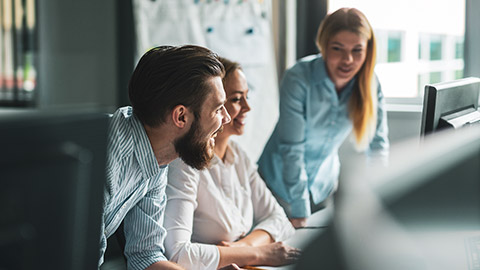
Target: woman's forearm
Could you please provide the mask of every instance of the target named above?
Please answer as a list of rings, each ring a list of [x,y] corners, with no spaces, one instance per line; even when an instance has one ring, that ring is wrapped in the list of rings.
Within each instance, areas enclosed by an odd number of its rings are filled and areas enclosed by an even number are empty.
[[[273,243],[256,247],[231,247],[217,246],[220,254],[220,258],[218,268],[234,263],[241,267],[249,265],[258,265],[279,266],[293,263],[299,258],[301,253],[299,249],[287,245],[281,242],[275,242]]]
[[[255,247],[229,247],[217,246],[220,254],[220,258],[218,268],[220,268],[228,265],[234,263],[240,266],[240,267],[248,265],[257,265],[259,261],[260,253],[260,249]]]
[[[235,242],[242,244],[244,244],[248,246],[258,246],[273,243],[274,241],[273,237],[267,232],[264,230],[254,230],[249,234],[245,237]]]

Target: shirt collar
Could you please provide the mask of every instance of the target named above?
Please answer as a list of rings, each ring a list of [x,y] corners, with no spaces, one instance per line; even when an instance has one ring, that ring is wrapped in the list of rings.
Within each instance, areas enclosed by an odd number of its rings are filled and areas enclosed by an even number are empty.
[[[318,63],[314,66],[314,74],[319,74],[315,76],[313,76],[313,78],[317,78],[319,84],[320,83],[325,83],[326,86],[330,88],[334,90],[335,90],[335,86],[333,82],[328,75],[327,71],[326,64],[321,54],[317,54],[317,59]],[[350,96],[350,94],[353,88],[355,82],[357,78],[356,74],[347,84],[344,89],[340,93],[340,100],[341,98]]]
[[[230,166],[236,163],[238,158],[238,155],[230,145],[231,142],[229,142],[226,149],[225,158],[225,162],[221,162],[223,161],[216,155],[214,155],[214,157],[211,162],[212,165],[220,164],[224,164],[224,166]]]
[[[132,113],[131,106],[130,109],[125,116],[131,118],[131,124],[133,132],[133,136],[135,147],[135,155],[138,162],[145,176],[149,178],[159,173],[160,169],[161,169],[155,156],[151,145],[143,125],[136,115]]]

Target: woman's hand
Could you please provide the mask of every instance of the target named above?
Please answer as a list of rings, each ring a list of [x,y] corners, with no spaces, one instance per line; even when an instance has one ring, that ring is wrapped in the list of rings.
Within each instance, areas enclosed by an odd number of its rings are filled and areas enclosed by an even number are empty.
[[[241,267],[249,265],[280,266],[294,263],[299,259],[301,252],[299,249],[289,246],[281,242],[277,242],[254,247],[249,246],[247,247],[230,247],[218,245],[218,247],[220,254],[219,268],[228,266],[233,263],[235,263]],[[227,241],[225,244],[229,244]]]
[[[260,251],[259,256],[259,261],[257,265],[276,266],[286,265],[294,263],[300,258],[301,254],[301,250],[287,245],[281,242],[277,242],[259,247]]]
[[[307,224],[307,218],[291,218],[289,219],[292,224],[295,228],[301,228],[306,226]]]

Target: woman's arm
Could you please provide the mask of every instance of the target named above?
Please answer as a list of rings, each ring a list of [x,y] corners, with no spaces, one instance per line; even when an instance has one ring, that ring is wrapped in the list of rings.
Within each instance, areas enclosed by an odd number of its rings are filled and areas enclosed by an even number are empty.
[[[189,167],[179,159],[171,163],[169,167],[168,184],[166,190],[168,200],[165,213],[164,225],[167,232],[165,243],[166,254],[169,259],[188,269],[195,269],[199,268],[206,269],[215,269],[218,265],[220,255],[216,246],[196,243],[191,243],[194,212],[197,204],[196,202],[198,187],[198,180],[199,178],[198,171]]]
[[[277,242],[256,247],[224,247],[220,246],[218,247],[220,254],[220,260],[218,268],[234,263],[241,267],[249,265],[281,266],[293,263],[298,260],[301,254],[300,250],[289,246],[281,242]]]
[[[235,164],[236,172],[245,172],[237,177],[243,183],[249,185],[249,191],[247,200],[251,201],[254,217],[252,231],[245,237],[235,242],[230,242],[222,241],[219,245],[232,247],[251,246],[258,246],[285,240],[292,236],[296,232],[288,220],[283,208],[278,203],[258,173],[256,166],[248,157],[245,151],[242,150],[240,146],[231,141],[232,150],[238,155],[237,163]]]
[[[260,229],[256,229],[243,238],[237,241],[233,242],[221,241],[219,244],[220,246],[235,247],[258,246],[273,243],[274,241],[273,237],[266,231]]]
[[[384,96],[377,78],[377,99],[378,97],[377,106],[377,120],[375,132],[374,136],[371,141],[367,153],[369,160],[379,160],[386,164],[388,159],[389,142],[388,133],[388,127],[386,110],[385,105],[385,101]]]
[[[169,261],[159,261],[161,262],[157,262],[149,266],[146,270],[184,270],[184,268],[180,266],[179,265]]]
[[[279,150],[283,163],[282,178],[288,197],[283,199],[290,205],[288,215],[292,218],[305,218],[310,216],[310,196],[308,191],[307,176],[304,159],[306,134],[306,114],[307,84],[297,70],[288,70],[282,81],[280,89],[280,114],[277,126],[278,130],[279,144]]]

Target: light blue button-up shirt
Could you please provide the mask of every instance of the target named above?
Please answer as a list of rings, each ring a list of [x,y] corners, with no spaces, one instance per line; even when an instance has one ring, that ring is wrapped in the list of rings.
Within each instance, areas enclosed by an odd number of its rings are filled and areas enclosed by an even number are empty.
[[[150,143],[143,126],[136,116],[132,112],[132,107],[123,107],[116,111],[111,118],[109,133],[107,164],[106,174],[107,182],[105,189],[105,195],[101,242],[101,258],[99,263],[102,263],[107,244],[106,239],[112,235],[124,220],[124,232],[126,240],[125,253],[127,259],[128,269],[144,269],[155,262],[167,260],[164,254],[164,240],[167,232],[163,227],[164,210],[166,203],[165,189],[167,182],[167,166],[160,167],[155,157]]]
[[[340,169],[338,150],[342,143],[351,132],[352,124],[348,114],[349,102],[356,78],[352,79],[340,93],[335,90],[334,84],[328,76],[323,58],[319,55],[313,55],[302,59],[294,66],[286,72],[280,87],[280,115],[276,126],[258,162],[260,172],[270,189],[287,204],[286,211],[289,216],[295,218],[307,217],[311,214],[310,205],[310,198],[316,204],[320,203],[330,195],[337,183]],[[389,146],[387,121],[383,94],[379,82],[378,89],[377,125],[375,134],[366,153],[378,152],[385,156]]]

